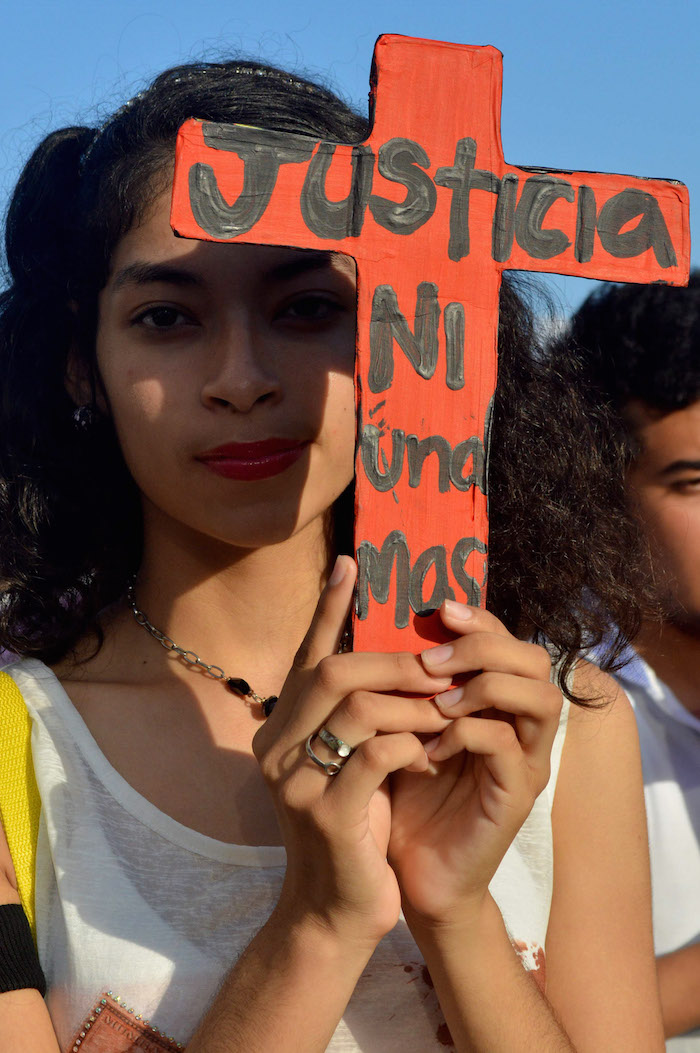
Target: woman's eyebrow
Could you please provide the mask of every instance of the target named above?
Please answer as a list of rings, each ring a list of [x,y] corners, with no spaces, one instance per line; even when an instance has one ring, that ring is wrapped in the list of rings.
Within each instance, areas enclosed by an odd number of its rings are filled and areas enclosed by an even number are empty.
[[[170,264],[149,263],[144,261],[137,261],[126,266],[117,273],[112,281],[113,289],[119,289],[128,285],[140,285],[157,282],[181,286],[200,286],[202,282],[201,278],[195,273],[185,268],[177,267]]]
[[[342,254],[329,251],[307,250],[295,250],[294,257],[284,261],[272,267],[268,273],[270,280],[281,281],[290,280],[304,273],[311,271],[330,268],[335,258],[342,258]]]
[[[129,264],[116,273],[111,284],[115,290],[131,285],[142,285],[150,283],[164,283],[179,286],[203,286],[203,280],[197,273],[186,268],[164,263],[150,263],[146,261],[136,261]],[[295,250],[293,258],[286,259],[270,268],[266,275],[268,279],[274,281],[288,281],[306,272],[330,268],[335,257],[343,258],[341,254],[328,251],[308,250]]]
[[[663,468],[660,473],[663,477],[681,471],[700,471],[700,460],[676,460]]]

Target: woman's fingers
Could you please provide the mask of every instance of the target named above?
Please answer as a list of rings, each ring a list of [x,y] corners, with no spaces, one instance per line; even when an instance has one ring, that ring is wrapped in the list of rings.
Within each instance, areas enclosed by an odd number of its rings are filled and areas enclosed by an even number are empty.
[[[488,769],[501,788],[513,790],[517,787],[517,780],[527,773],[529,783],[536,795],[546,786],[549,776],[551,750],[557,726],[557,716],[553,713],[546,718],[517,717],[511,722],[492,712],[479,716],[468,716],[457,718],[437,737],[425,744],[426,753],[432,762],[445,761],[464,751],[488,758]]]
[[[324,726],[327,730],[353,747],[378,733],[387,734],[410,731],[419,734],[428,734],[440,732],[450,724],[450,718],[442,714],[430,699],[404,696],[379,694],[367,691],[353,691],[327,719]]]
[[[357,653],[350,655],[332,656],[321,662],[307,692],[303,704],[295,710],[290,726],[297,728],[307,734],[323,723],[342,701],[357,692],[412,694],[431,697],[437,692],[447,690],[451,684],[451,677],[434,677],[425,670],[417,656],[407,653],[376,654],[372,653]]]
[[[405,733],[416,735],[435,735],[443,731],[450,723],[450,719],[443,716],[430,700],[412,697],[391,696],[356,690],[344,700],[312,737],[311,746],[315,755],[325,763],[334,762],[347,763],[344,759],[345,753],[339,753],[337,745],[327,740],[329,735],[353,752],[363,743],[379,735],[385,737]],[[420,766],[414,770],[425,770],[424,757],[420,757]]]
[[[425,745],[426,755],[434,762],[445,761],[464,751],[487,758],[489,771],[502,789],[509,790],[515,788],[527,770],[527,764],[515,728],[507,721],[477,717],[464,717],[452,723],[438,739]]]
[[[551,661],[546,651],[537,645],[513,637],[492,614],[477,608],[465,608],[470,617],[460,620],[450,617],[449,628],[460,634],[453,642],[424,650],[420,656],[424,667],[436,676],[452,676],[485,670],[504,673],[509,673],[541,680],[549,680]],[[448,625],[448,617],[443,613],[443,619]]]
[[[430,674],[417,656],[410,654],[382,654],[370,653],[337,655],[338,649],[351,607],[356,568],[354,561],[348,556],[339,556],[333,571],[319,601],[312,623],[296,656],[273,714],[275,724],[283,717],[292,731],[303,739],[350,693],[357,690],[392,691],[432,696],[436,691],[445,690],[451,683],[450,677]]]
[[[340,773],[333,777],[325,795],[328,806],[333,808],[333,814],[339,818],[346,817],[349,822],[368,807],[372,798],[390,774],[402,770],[420,773],[428,769],[430,762],[420,741],[414,734],[405,732],[395,734],[377,735],[362,742],[345,763]]]
[[[492,714],[496,719],[486,723],[498,723],[498,714],[507,714],[510,719],[505,720],[506,730],[483,728],[486,743],[501,734],[506,742],[513,738],[526,755],[528,764],[538,767],[548,767],[551,746],[558,723],[562,701],[560,692],[550,681],[551,659],[544,648],[513,637],[496,617],[485,610],[447,601],[441,610],[441,615],[447,627],[459,635],[452,643],[425,650],[421,656],[424,665],[433,672],[451,675],[456,681],[448,691],[435,696],[435,704],[443,714],[460,724],[460,719],[479,712]],[[443,759],[469,747],[460,743],[459,736],[472,726],[470,722],[460,727],[449,726],[441,737],[439,752],[431,753],[433,759]],[[483,729],[477,724],[473,733],[480,742]]]
[[[537,746],[543,730],[551,725],[556,731],[563,698],[558,688],[552,683],[503,673],[486,672],[435,696],[434,703],[444,716],[452,719],[489,710],[496,710],[516,717],[515,725],[524,748],[528,749]]]
[[[409,693],[432,697],[436,692],[446,690],[452,684],[449,677],[438,678],[431,675],[424,669],[418,657],[407,653],[376,654],[372,653],[356,653],[344,655],[332,655],[322,660],[307,682],[306,688],[288,717],[287,728],[290,734],[301,740],[320,726],[344,699],[356,692],[367,691],[380,693],[397,692],[404,696]]]
[[[327,583],[321,594],[310,626],[295,657],[291,673],[304,673],[315,668],[323,658],[338,651],[352,603],[352,593],[356,576],[356,565],[350,557],[341,555],[337,558]]]
[[[495,615],[480,607],[471,606],[452,600],[446,600],[440,609],[440,615],[444,625],[459,635],[470,629],[476,628],[480,631],[489,632],[512,639],[512,635]]]
[[[352,768],[393,771],[410,764],[423,771],[427,762],[417,735],[438,736],[430,759],[440,760],[464,750],[489,753],[493,758],[492,771],[518,757],[533,769],[546,769],[558,719],[562,696],[549,682],[550,660],[544,649],[513,637],[491,613],[448,601],[440,611],[444,622],[457,636],[452,643],[427,650],[420,656],[404,653],[335,655],[350,607],[356,567],[350,557],[339,557],[272,718],[283,722],[284,736],[280,743],[289,761],[294,753],[307,781],[328,778],[305,754],[303,744],[310,736],[314,753],[324,764],[339,760],[336,750],[317,736],[321,726],[354,751]],[[406,742],[409,735],[408,759],[388,768],[386,739]],[[508,714],[508,720],[489,720],[469,716],[480,711]],[[369,775],[361,785],[378,787]],[[376,749],[383,760],[371,765]]]

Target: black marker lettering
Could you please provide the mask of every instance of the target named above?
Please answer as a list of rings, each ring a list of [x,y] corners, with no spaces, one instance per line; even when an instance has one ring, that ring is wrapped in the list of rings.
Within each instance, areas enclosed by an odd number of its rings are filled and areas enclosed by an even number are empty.
[[[664,268],[675,266],[677,259],[664,217],[657,200],[649,193],[633,188],[628,188],[615,195],[602,206],[598,220],[597,229],[603,248],[615,258],[628,258],[640,255],[649,248],[653,249],[658,264]],[[622,231],[623,227],[639,215],[640,221],[634,229]]]
[[[514,232],[515,210],[519,177],[508,173],[502,177],[495,210],[492,228],[492,255],[494,260],[498,262],[506,262],[512,250]]]
[[[396,564],[394,625],[399,629],[408,627],[411,610],[417,613],[439,606],[446,598],[455,599],[455,593],[448,580],[447,555],[444,545],[436,545],[424,550],[412,568],[406,535],[401,530],[392,530],[385,540],[380,552],[371,541],[363,540],[357,549],[358,578],[356,609],[358,619],[364,620],[368,617],[370,592],[376,602],[383,604],[388,602],[392,572]],[[486,578],[479,583],[464,570],[466,561],[473,552],[486,553],[486,546],[479,538],[469,537],[459,540],[452,554],[450,564],[455,579],[464,592],[470,604],[479,605]],[[429,598],[424,599],[423,594],[426,579],[431,567],[435,568],[436,580]]]
[[[580,263],[586,263],[590,261],[593,255],[594,247],[594,237],[596,228],[597,214],[596,202],[594,192],[589,186],[581,185],[579,189],[577,205],[577,218],[574,251],[575,260]]]
[[[450,479],[455,488],[461,491],[467,491],[473,486],[477,486],[485,495],[486,491],[485,471],[486,467],[486,458],[484,445],[478,436],[472,436],[458,444],[454,449],[451,460],[450,469]],[[467,461],[471,456],[472,462],[472,470],[467,477],[462,474]]]
[[[432,376],[436,368],[438,348],[437,332],[440,312],[437,296],[437,285],[423,281],[418,287],[417,292],[414,328],[412,332],[405,317],[399,309],[395,291],[389,284],[376,287],[373,297],[370,325],[370,362],[368,372],[369,389],[375,394],[391,387],[394,371],[393,348],[395,340],[420,376],[427,380]]]
[[[369,200],[369,208],[376,222],[392,233],[403,235],[412,234],[430,219],[435,209],[437,193],[434,183],[423,169],[430,167],[430,161],[424,149],[416,142],[403,138],[395,138],[382,145],[378,152],[377,165],[379,172],[385,179],[402,184],[407,190],[405,200],[401,204],[377,195],[372,195]]]
[[[410,555],[405,534],[399,530],[393,530],[384,541],[380,553],[370,541],[362,541],[357,549],[358,579],[356,601],[356,610],[358,619],[363,620],[367,618],[369,607],[369,590],[378,603],[384,604],[388,601],[390,580],[394,561],[396,562],[396,593],[395,624],[398,629],[408,627],[410,614],[408,592],[410,569]]]
[[[410,574],[409,597],[411,607],[416,613],[420,612],[425,608],[439,608],[445,599],[455,599],[455,593],[448,581],[445,546],[437,545],[429,548],[419,556]],[[426,576],[431,567],[435,568],[436,578],[432,593],[426,601],[423,597],[423,589]]]
[[[407,452],[409,469],[409,487],[416,488],[420,485],[424,460],[432,453],[437,453],[439,466],[438,489],[442,493],[448,492],[450,488],[450,465],[452,452],[449,444],[446,439],[441,436],[436,435],[419,440],[416,435],[408,435],[405,440]]]
[[[474,551],[486,555],[487,547],[483,541],[475,537],[461,538],[452,553],[451,562],[452,572],[456,580],[465,593],[469,604],[476,606],[480,604],[482,590],[486,583],[486,574],[480,584],[465,571],[465,564],[467,559]]]
[[[467,137],[459,140],[456,147],[454,166],[450,167],[442,167],[437,170],[434,180],[437,185],[447,187],[453,191],[450,212],[450,233],[448,247],[448,255],[451,260],[458,261],[468,255],[470,250],[469,227],[469,197],[472,189],[498,193],[500,181],[494,173],[474,168],[476,153],[476,142],[473,138]]]
[[[451,390],[461,390],[464,386],[465,319],[463,303],[451,302],[445,306],[443,320],[446,342],[446,385]]]
[[[308,160],[312,155],[316,142],[315,138],[301,134],[273,131],[266,129],[213,122],[203,122],[202,129],[203,138],[207,147],[226,152],[233,152],[244,158],[250,154],[260,152],[266,155],[270,152],[276,157],[279,163],[290,162],[294,163]]]
[[[314,142],[306,137],[206,122],[203,126],[203,135],[206,146],[235,153],[244,161],[244,175],[242,191],[236,201],[229,205],[220,191],[213,168],[205,163],[197,163],[191,166],[188,176],[190,203],[193,215],[199,226],[214,238],[227,239],[249,232],[265,212],[275,186],[280,165],[284,163],[299,163],[307,161],[312,154]]]
[[[486,454],[484,444],[478,436],[473,436],[458,443],[453,450],[447,440],[439,434],[420,439],[414,434],[406,436],[402,429],[393,429],[391,433],[392,451],[390,465],[379,443],[384,432],[372,423],[362,426],[360,449],[363,468],[368,479],[377,491],[386,492],[394,488],[401,477],[404,463],[404,451],[406,451],[409,470],[409,486],[416,489],[422,484],[423,466],[426,459],[432,452],[438,455],[438,488],[441,493],[448,492],[451,485],[461,492],[466,492],[474,485],[486,494]],[[464,475],[466,463],[471,458],[471,473]]]
[[[362,428],[361,445],[361,455],[363,467],[368,480],[377,491],[384,492],[393,489],[401,475],[403,467],[405,443],[405,433],[399,429],[392,430],[392,453],[391,466],[384,465],[385,471],[381,471],[379,465],[379,442],[382,432],[374,424],[367,424]]]
[[[562,198],[570,202],[574,201],[575,195],[573,187],[564,180],[550,175],[538,174],[527,178],[515,214],[515,236],[520,247],[535,259],[549,259],[561,254],[571,243],[562,231],[555,229],[543,229],[542,224],[549,209],[556,199]]]
[[[330,201],[325,194],[325,181],[336,148],[334,144],[322,142],[308,166],[300,198],[301,212],[307,227],[320,238],[337,239],[359,236],[362,230],[366,208],[372,185],[374,158],[372,150],[365,146],[354,146],[352,152],[351,190],[347,197],[340,201]]]

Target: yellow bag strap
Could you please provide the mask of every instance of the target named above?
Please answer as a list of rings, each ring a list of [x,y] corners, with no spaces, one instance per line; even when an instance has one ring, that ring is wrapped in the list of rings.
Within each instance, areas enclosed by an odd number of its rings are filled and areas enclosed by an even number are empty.
[[[35,869],[41,802],[35,777],[31,751],[31,719],[20,691],[11,676],[0,671],[0,817],[16,872],[19,895],[36,943],[35,894]]]

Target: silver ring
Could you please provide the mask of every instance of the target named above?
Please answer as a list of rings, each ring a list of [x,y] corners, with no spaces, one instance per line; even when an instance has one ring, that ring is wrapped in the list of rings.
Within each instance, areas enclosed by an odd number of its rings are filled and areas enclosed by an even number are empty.
[[[325,745],[340,757],[346,760],[353,754],[354,748],[350,746],[342,740],[335,736],[325,727],[322,727],[318,730],[317,735]]]
[[[341,770],[344,764],[332,761],[327,763],[322,760],[316,755],[311,746],[312,739],[315,737],[316,733],[312,733],[307,739],[305,744],[306,752],[310,759],[319,767],[324,771],[327,776],[336,776]]]

